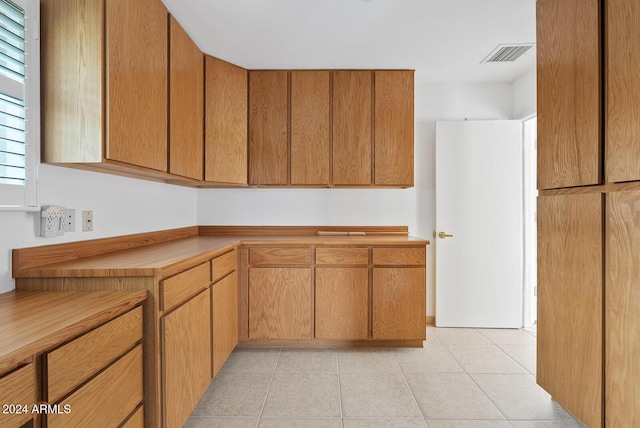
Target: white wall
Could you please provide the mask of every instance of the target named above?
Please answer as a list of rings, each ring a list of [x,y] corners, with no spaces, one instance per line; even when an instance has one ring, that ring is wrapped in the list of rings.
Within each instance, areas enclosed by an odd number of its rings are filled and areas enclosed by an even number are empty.
[[[522,76],[513,83],[513,93],[512,97],[513,103],[513,119],[520,119],[527,118],[535,114],[537,110],[537,97],[536,93],[537,89],[537,77],[536,70],[535,68]]]
[[[435,225],[435,177],[434,170],[435,148],[435,121],[441,120],[488,119],[510,119],[512,112],[512,84],[452,84],[448,85],[416,84],[415,93],[415,187],[408,189],[204,189],[198,190],[198,223],[205,225],[407,225],[412,235],[431,240],[431,234]],[[427,314],[434,315],[434,282],[433,278],[434,255],[432,249],[428,249]]]
[[[41,238],[37,233],[39,213],[11,212],[0,212],[0,293],[12,290],[15,284],[11,276],[11,249],[44,245],[161,230],[196,225],[196,214],[197,194],[195,189],[172,185],[40,164],[38,184],[39,200],[42,205],[57,205],[76,209],[76,232],[67,232],[63,237]],[[81,232],[81,214],[82,210],[92,210],[94,218],[94,230],[90,232]]]

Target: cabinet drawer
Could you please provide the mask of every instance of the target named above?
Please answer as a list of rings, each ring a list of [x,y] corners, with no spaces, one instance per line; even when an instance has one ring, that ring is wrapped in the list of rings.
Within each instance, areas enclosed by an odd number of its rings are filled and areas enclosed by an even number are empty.
[[[195,295],[200,291],[206,288],[210,285],[210,269],[209,261],[174,276],[164,280],[161,283],[161,292],[162,310],[166,311]]]
[[[67,398],[61,405],[68,405],[71,411],[66,413],[46,415],[47,428],[84,427],[104,427],[119,426],[132,411],[143,401],[143,371],[142,346],[139,345]]]
[[[121,428],[144,428],[144,407],[140,406],[136,411],[124,424]]]
[[[249,257],[249,263],[252,265],[302,265],[307,266],[311,264],[311,247],[279,247],[275,248],[271,247],[269,248],[250,248]]]
[[[211,271],[212,269],[212,281],[215,282],[237,269],[237,251],[233,250],[212,260]]]
[[[364,247],[355,248],[349,247],[316,247],[316,264],[327,265],[368,265],[369,253],[368,248]]]
[[[17,427],[32,419],[31,409],[36,402],[36,376],[35,365],[32,363],[1,378],[0,379],[0,405],[12,405],[27,406],[27,413],[17,413],[11,412],[7,414],[0,413],[0,426]]]
[[[134,346],[136,342],[142,339],[142,327],[143,311],[142,307],[138,307],[59,348],[46,355],[47,379],[46,399],[49,403],[54,403],[120,356],[128,349]]]
[[[390,247],[381,247],[377,248],[373,248],[373,265],[419,265],[421,266],[426,264],[426,247],[410,247],[406,248]]]

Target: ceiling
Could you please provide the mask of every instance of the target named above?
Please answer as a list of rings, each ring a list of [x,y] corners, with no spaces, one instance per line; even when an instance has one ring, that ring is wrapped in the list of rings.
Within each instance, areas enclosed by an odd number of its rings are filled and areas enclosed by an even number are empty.
[[[249,69],[343,69],[376,68],[416,69],[416,82],[450,83],[512,82],[535,67],[535,52],[532,48],[514,63],[480,64],[482,60],[500,44],[535,43],[535,0],[162,0],[203,52]]]

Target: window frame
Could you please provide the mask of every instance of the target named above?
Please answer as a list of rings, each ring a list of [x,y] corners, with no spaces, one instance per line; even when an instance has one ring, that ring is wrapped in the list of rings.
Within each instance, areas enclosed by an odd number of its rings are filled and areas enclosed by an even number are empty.
[[[24,93],[25,115],[25,165],[26,173],[25,185],[0,184],[0,211],[39,211],[37,186],[38,176],[38,167],[40,163],[40,37],[39,33],[40,15],[40,0],[8,0],[25,10],[25,74]]]

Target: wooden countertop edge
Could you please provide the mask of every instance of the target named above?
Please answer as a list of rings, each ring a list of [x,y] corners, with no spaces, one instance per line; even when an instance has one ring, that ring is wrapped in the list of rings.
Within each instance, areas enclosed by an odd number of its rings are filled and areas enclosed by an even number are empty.
[[[109,248],[123,241],[125,246],[118,250],[100,253],[92,249],[88,256],[83,256],[82,249],[100,246],[103,240],[88,241],[73,243],[59,244],[62,254],[57,256],[57,246],[35,247],[13,250],[13,266],[12,273],[14,278],[79,277],[132,277],[136,276],[164,278],[173,275],[244,245],[329,245],[353,245],[404,246],[429,245],[430,241],[408,235],[399,235],[394,233],[405,232],[407,227],[328,227],[291,227],[299,234],[276,234],[287,227],[267,227],[268,232],[264,234],[256,234],[262,227],[246,227],[255,234],[244,233],[235,236],[229,233],[242,227],[200,226],[196,235],[193,228],[176,229],[162,232],[158,239],[147,234],[129,235],[136,240],[140,239],[143,244],[138,247],[133,246],[122,237],[106,239]],[[183,239],[187,239],[193,244],[193,239],[199,237],[210,240],[220,238],[219,247],[212,242],[210,250],[205,248],[182,258],[178,255],[167,261],[149,261],[148,265],[125,267],[100,266],[104,262],[93,265],[87,260],[99,257],[118,257],[123,251],[151,251],[158,248],[157,245],[171,245]],[[378,234],[365,236],[320,236],[300,233],[300,231],[330,230],[347,231],[372,230]],[[53,257],[54,263],[38,264],[44,260],[50,260],[47,255]],[[392,233],[385,235],[384,231]]]
[[[40,318],[49,317],[56,311],[61,311],[65,316],[59,326],[50,323],[46,329],[33,331],[33,327],[28,326],[28,320],[22,317],[15,321],[10,320],[4,323],[0,330],[0,337],[5,340],[0,342],[0,374],[6,371],[11,370],[36,355],[51,349],[128,311],[145,301],[147,297],[147,290],[135,291],[14,291],[0,295],[5,297],[0,300],[0,312],[6,312],[6,305],[23,305],[30,311],[40,309],[36,315]],[[15,297],[42,295],[44,300],[49,301],[49,297],[57,294],[69,299],[66,304],[55,305],[44,311],[38,306],[34,307],[33,301],[24,302],[20,301],[14,302]],[[86,300],[90,297],[93,307],[85,311],[87,315],[80,313],[75,317],[69,317],[70,306],[76,306],[78,300]],[[22,345],[10,347],[5,341],[12,343],[16,342],[15,338],[21,338]],[[43,306],[48,303],[43,301]]]

